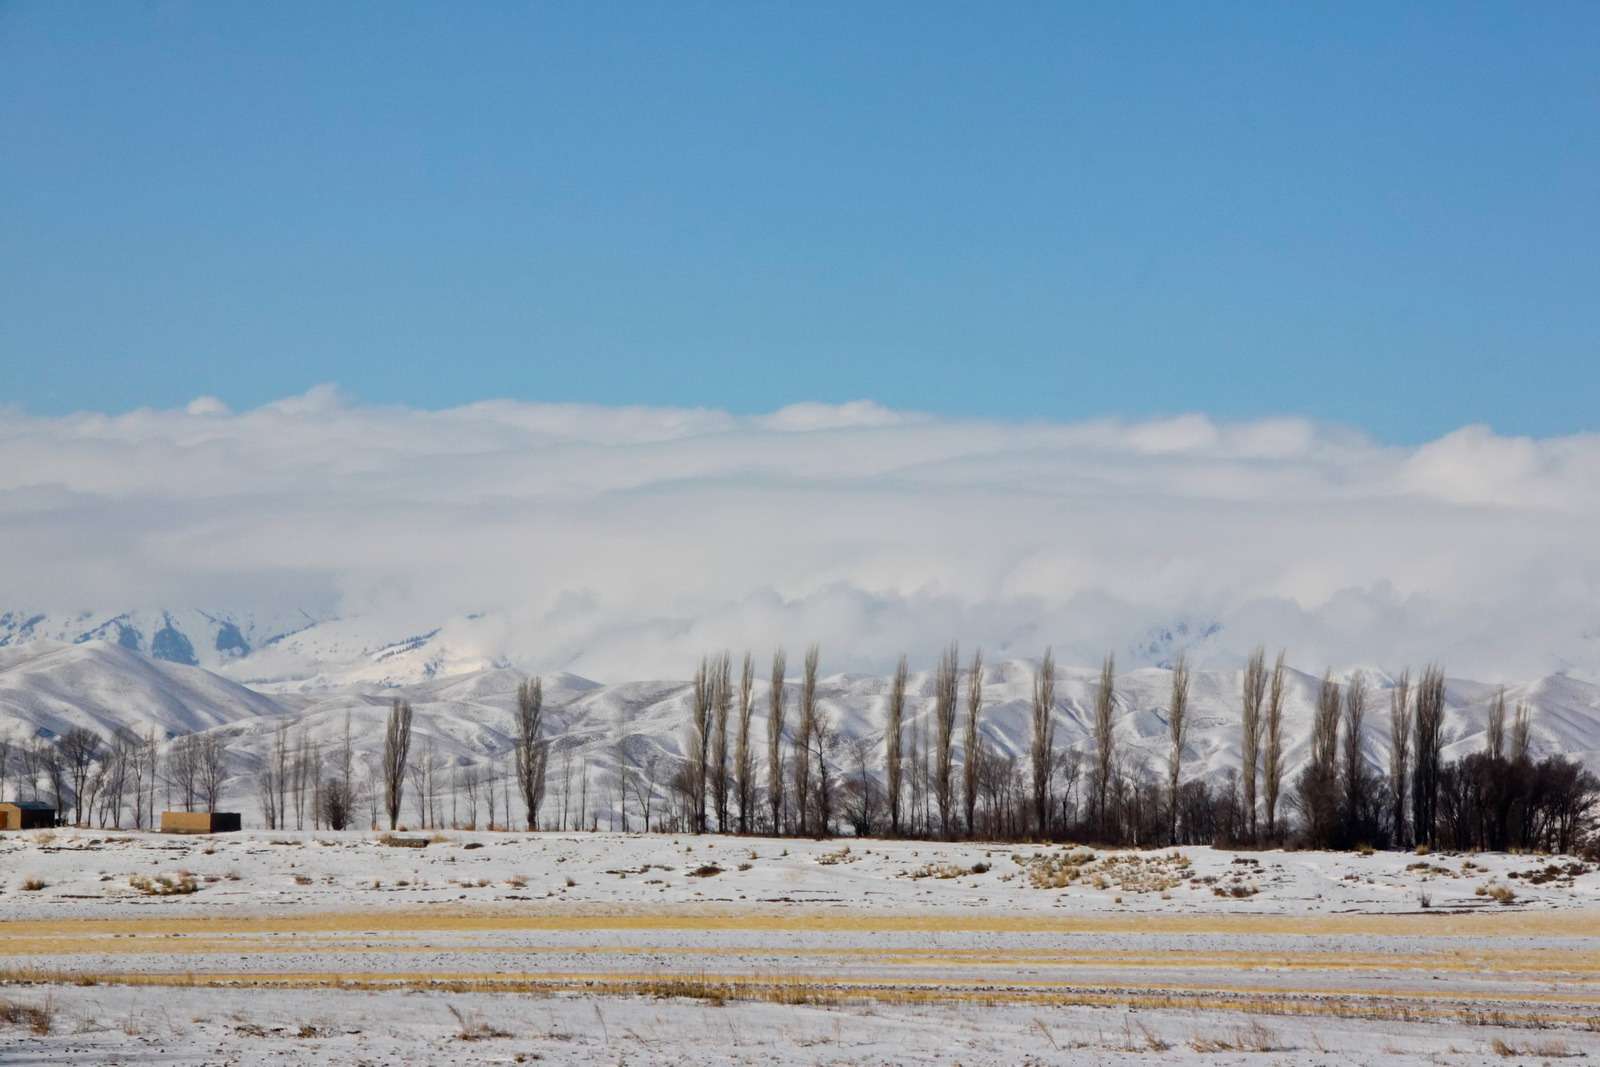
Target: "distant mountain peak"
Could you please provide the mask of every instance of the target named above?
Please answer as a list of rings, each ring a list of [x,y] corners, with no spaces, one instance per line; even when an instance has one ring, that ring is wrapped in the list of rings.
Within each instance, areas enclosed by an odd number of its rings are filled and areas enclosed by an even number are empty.
[[[1153,626],[1138,640],[1132,643],[1130,650],[1133,662],[1171,670],[1179,655],[1201,648],[1222,632],[1223,625],[1215,620],[1195,618],[1180,618],[1167,623]]]

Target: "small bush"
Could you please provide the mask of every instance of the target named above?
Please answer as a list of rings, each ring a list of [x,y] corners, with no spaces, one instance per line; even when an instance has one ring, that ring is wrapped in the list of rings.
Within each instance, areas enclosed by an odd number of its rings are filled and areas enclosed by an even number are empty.
[[[1517,898],[1515,893],[1510,887],[1494,883],[1482,887],[1484,895],[1503,905],[1513,904]]]
[[[943,879],[951,879],[961,877],[969,873],[968,869],[952,864],[933,864],[929,863],[908,873],[914,879],[932,878]]]
[[[55,1012],[54,1004],[48,1000],[42,1006],[26,1005],[5,999],[0,999],[0,1025],[24,1027],[37,1036],[49,1035],[53,1027]]]
[[[190,895],[200,888],[194,876],[185,870],[176,875],[162,875],[152,878],[141,875],[131,876],[129,880],[131,887],[145,895],[152,896]]]
[[[47,888],[48,883],[41,879],[37,878],[28,878],[22,882],[20,888],[25,891],[35,892]]]
[[[463,1041],[475,1041],[511,1037],[510,1033],[493,1027],[475,1014],[464,1013],[452,1005],[447,1005],[448,1009],[457,1021],[459,1027],[457,1038]]]
[[[420,849],[427,847],[432,839],[416,837],[401,837],[391,833],[385,832],[377,838],[378,843],[385,846]]]

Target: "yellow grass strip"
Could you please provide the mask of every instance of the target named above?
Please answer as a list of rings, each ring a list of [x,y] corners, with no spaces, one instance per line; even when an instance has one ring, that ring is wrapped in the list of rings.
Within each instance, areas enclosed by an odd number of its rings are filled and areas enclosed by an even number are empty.
[[[9,939],[144,934],[346,933],[385,934],[427,931],[518,931],[683,930],[706,931],[1088,933],[1423,936],[1493,938],[1538,936],[1595,938],[1600,930],[1600,909],[1542,912],[1488,912],[1469,914],[1376,914],[1303,916],[1267,914],[1005,913],[926,911],[875,912],[856,909],[730,910],[691,905],[678,908],[642,909],[607,907],[527,910],[505,907],[462,909],[395,909],[244,916],[228,915],[106,919],[0,920],[0,947]]]
[[[401,936],[383,943],[347,938],[298,938],[265,941],[271,934],[216,937],[141,935],[106,938],[0,939],[6,955],[67,957],[75,955],[117,956],[342,954],[351,955],[413,954],[434,952],[465,955],[534,956],[552,955],[735,958],[768,954],[812,960],[833,959],[908,967],[944,965],[991,970],[1016,966],[1074,966],[1161,971],[1206,969],[1367,972],[1418,971],[1550,975],[1580,983],[1600,974],[1600,950],[1581,950],[1408,952],[1404,954],[1321,952],[1140,951],[1031,949],[1000,946],[966,949],[871,948],[776,945],[703,946],[685,945],[519,945],[410,941]]]

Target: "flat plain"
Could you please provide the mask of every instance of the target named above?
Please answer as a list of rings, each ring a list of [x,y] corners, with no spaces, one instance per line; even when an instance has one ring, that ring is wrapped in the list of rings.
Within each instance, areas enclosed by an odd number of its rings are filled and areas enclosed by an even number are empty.
[[[0,1024],[0,1062],[407,1062],[684,1062],[981,1063],[1118,1061],[1452,1063],[1600,1056],[1600,874],[1575,857],[1163,849],[1104,850],[1081,846],[592,834],[429,833],[426,848],[399,848],[377,833],[256,831],[202,838],[60,829],[0,837],[0,956],[13,1025]]]

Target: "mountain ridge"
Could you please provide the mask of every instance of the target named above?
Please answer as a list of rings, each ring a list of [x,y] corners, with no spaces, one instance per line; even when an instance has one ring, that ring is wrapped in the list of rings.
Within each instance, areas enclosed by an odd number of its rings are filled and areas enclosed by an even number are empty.
[[[186,732],[216,732],[229,744],[231,806],[250,808],[276,731],[283,727],[329,747],[341,744],[348,718],[358,768],[374,776],[390,701],[408,699],[416,713],[414,751],[432,751],[444,768],[505,769],[515,734],[515,693],[528,674],[501,664],[400,685],[354,683],[338,688],[258,691],[204,668],[163,662],[108,641],[34,642],[0,648],[0,735],[19,743],[82,726],[107,736],[120,729],[169,741]],[[619,750],[637,762],[653,755],[669,764],[681,755],[693,689],[689,681],[650,679],[605,684],[560,671],[544,675],[547,732],[555,751],[589,767],[598,784],[615,777]],[[1506,687],[1509,702],[1529,701],[1534,754],[1564,753],[1600,771],[1600,686],[1559,674]],[[1184,776],[1220,778],[1239,767],[1239,670],[1193,670],[1189,743],[1184,754]],[[1118,673],[1114,727],[1129,773],[1160,775],[1166,766],[1169,670],[1145,666]],[[1035,660],[999,659],[986,670],[982,730],[986,746],[1003,756],[1026,757]],[[865,739],[874,766],[880,766],[887,676],[837,672],[818,679],[818,706],[846,739]],[[1092,744],[1091,718],[1098,668],[1065,665],[1057,671],[1057,746],[1086,753]],[[1452,677],[1446,686],[1446,757],[1480,749],[1494,685]],[[1320,675],[1291,668],[1285,687],[1286,783],[1304,762]],[[1366,734],[1369,759],[1381,772],[1388,753],[1388,677],[1374,671]],[[907,731],[928,729],[933,707],[933,671],[909,675]],[[768,684],[757,678],[752,733],[764,743]],[[793,677],[784,684],[791,709],[799,696]]]

